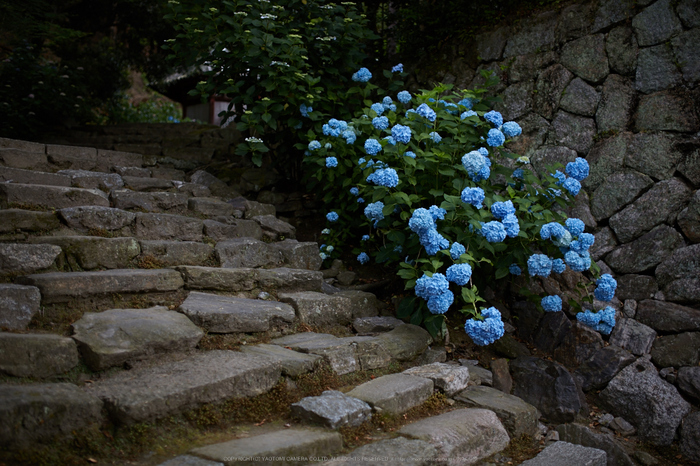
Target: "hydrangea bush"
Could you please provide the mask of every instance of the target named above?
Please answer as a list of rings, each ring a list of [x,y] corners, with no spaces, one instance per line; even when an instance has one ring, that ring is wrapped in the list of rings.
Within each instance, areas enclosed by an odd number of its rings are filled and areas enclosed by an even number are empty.
[[[306,160],[318,182],[326,190],[324,201],[334,208],[323,240],[335,244],[335,250],[348,247],[348,227],[363,219],[366,231],[356,246],[357,260],[363,264],[371,260],[396,263],[408,290],[414,289],[415,297],[404,299],[399,307],[399,317],[410,317],[412,323],[425,325],[434,336],[445,331],[444,313],[454,309],[468,317],[464,329],[477,345],[488,345],[502,336],[504,329],[499,309],[484,306],[478,290],[497,279],[526,272],[531,277],[562,273],[568,268],[581,273],[593,265],[588,251],[594,240],[579,219],[567,218],[563,212],[580,190],[580,183],[588,174],[588,162],[580,158],[564,167],[556,166],[543,173],[535,173],[528,160],[503,148],[505,141],[519,136],[522,128],[515,122],[504,122],[501,114],[491,109],[493,101],[485,97],[485,89],[454,92],[449,84],[414,94],[400,88],[386,94],[370,84],[371,72],[361,68],[352,79],[367,86],[359,91],[365,98],[370,90],[378,90],[379,98],[364,100],[365,108],[350,121],[329,118],[319,134],[309,131]],[[608,309],[580,313],[578,319],[606,334],[615,325]],[[607,274],[599,278],[594,296],[600,300],[611,300],[617,283]],[[543,312],[561,312],[562,298],[550,295],[539,302]]]

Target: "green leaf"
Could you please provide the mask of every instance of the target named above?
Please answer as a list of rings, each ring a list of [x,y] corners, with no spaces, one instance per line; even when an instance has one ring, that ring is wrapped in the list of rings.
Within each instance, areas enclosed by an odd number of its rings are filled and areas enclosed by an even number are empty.
[[[509,269],[505,268],[498,268],[500,269],[496,269],[495,277],[497,280],[503,278],[509,274]]]
[[[418,308],[416,301],[419,298],[413,297],[404,297],[399,304],[397,310],[397,318],[401,319],[405,319],[411,316]]]

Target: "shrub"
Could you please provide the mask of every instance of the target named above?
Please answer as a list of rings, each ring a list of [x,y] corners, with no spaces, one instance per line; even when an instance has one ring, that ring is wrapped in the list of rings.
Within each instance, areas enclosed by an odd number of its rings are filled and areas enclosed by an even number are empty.
[[[335,213],[324,233],[325,246],[322,257],[330,259],[353,240],[349,227],[364,217],[365,234],[354,252],[362,264],[368,261],[370,252],[377,262],[396,263],[407,290],[414,289],[416,296],[402,300],[398,317],[410,317],[412,324],[424,324],[434,335],[444,331],[444,313],[454,307],[470,318],[464,328],[476,344],[489,344],[504,334],[500,313],[496,308],[480,308],[479,290],[491,282],[526,270],[531,277],[563,272],[567,267],[580,272],[592,267],[588,249],[593,243],[593,235],[584,232],[583,221],[567,218],[563,212],[580,189],[580,181],[588,175],[588,163],[580,158],[566,166],[565,173],[552,168],[544,173],[535,173],[526,157],[520,157],[502,147],[505,141],[522,133],[516,122],[504,122],[500,113],[492,110],[484,88],[454,92],[451,85],[440,85],[412,96],[406,91],[386,96],[379,102],[365,101],[365,106],[352,121],[330,119],[320,134],[309,131],[307,165],[326,192],[324,198]],[[607,276],[599,282],[598,296],[612,297],[613,287]],[[546,311],[561,311],[554,298],[545,300]]]

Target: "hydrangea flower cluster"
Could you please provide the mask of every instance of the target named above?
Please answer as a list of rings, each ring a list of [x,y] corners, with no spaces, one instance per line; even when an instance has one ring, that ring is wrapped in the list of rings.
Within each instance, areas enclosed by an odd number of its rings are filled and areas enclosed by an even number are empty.
[[[484,114],[484,119],[492,123],[495,127],[499,127],[504,124],[503,123],[503,119],[502,114],[498,112],[493,110]]]
[[[352,80],[356,82],[367,82],[372,78],[372,74],[368,69],[363,67],[352,75]]]
[[[517,137],[522,133],[522,129],[518,123],[511,121],[503,124],[502,128],[502,132],[509,138]]]
[[[411,138],[411,129],[407,126],[397,124],[392,127],[391,131],[391,135],[396,141],[401,143],[408,144]]]
[[[317,150],[322,148],[320,147],[322,147],[319,141],[315,140],[312,140],[308,145],[308,149],[311,151]]]
[[[337,167],[338,163],[337,158],[332,156],[326,158],[326,167],[331,168]]]
[[[487,240],[489,242],[495,243],[504,241],[507,235],[505,227],[501,222],[495,221],[491,221],[486,223],[483,223],[480,232]]]
[[[299,109],[302,116],[306,118],[308,118],[310,113],[314,112],[313,111],[313,109],[310,105],[308,106],[305,104],[301,104]]]
[[[489,146],[494,147],[498,147],[502,145],[505,141],[505,135],[499,130],[494,128],[489,130],[486,141]]]
[[[465,263],[458,264],[454,264],[448,268],[446,272],[446,276],[447,280],[456,284],[462,286],[466,285],[471,277],[472,273],[472,269],[470,265]]]
[[[594,292],[594,296],[601,301],[611,301],[614,296],[617,285],[616,280],[609,274],[603,274],[600,279],[596,280],[597,287]]]
[[[576,316],[577,320],[582,323],[605,335],[609,335],[612,331],[615,325],[615,309],[609,306],[595,313],[590,310],[586,310],[585,312],[579,312]]]
[[[552,295],[542,298],[541,304],[545,312],[558,312],[562,310],[562,299],[557,295]]]
[[[377,117],[373,118],[372,123],[375,128],[379,130],[386,130],[389,126],[389,121],[387,117],[385,116],[379,116],[381,117]]]
[[[391,168],[384,168],[377,170],[368,176],[366,180],[380,186],[384,186],[389,188],[393,188],[397,186],[399,182],[399,178],[397,173],[395,169]]]
[[[516,264],[514,263],[509,266],[509,273],[513,275],[517,276],[521,275],[522,271],[520,267]]]
[[[382,147],[380,143],[375,139],[370,139],[372,138],[365,140],[364,148],[368,155],[375,155],[381,151]]]
[[[431,132],[429,135],[432,141],[437,144],[441,142],[442,138],[437,132]]]
[[[336,212],[332,211],[328,213],[327,213],[326,217],[328,221],[332,222],[336,222],[339,218],[339,216]]]
[[[483,206],[483,202],[485,199],[485,194],[483,189],[479,187],[475,188],[468,187],[463,190],[461,194],[461,198],[462,202],[472,205],[478,209],[481,209]]]
[[[414,232],[418,234],[420,243],[424,246],[429,256],[435,255],[438,251],[449,247],[449,241],[437,232],[435,220],[441,215],[444,217],[444,213],[439,210],[436,205],[434,211],[432,207],[433,212],[423,208],[419,208],[414,211],[408,223],[410,229]]]
[[[327,136],[338,137],[345,131],[349,129],[348,123],[342,120],[339,120],[332,118],[325,124],[322,127],[323,134]]]
[[[435,122],[437,116],[435,111],[426,104],[424,103],[415,108],[415,113],[427,119],[431,122]]]
[[[461,255],[466,253],[466,248],[461,244],[457,242],[453,243],[450,249],[450,255],[453,260],[459,260]]]
[[[361,263],[359,264],[366,264],[368,261],[369,263],[369,257],[366,252],[362,252],[357,256],[357,260]]]
[[[527,262],[529,276],[536,276],[547,277],[550,275],[552,268],[552,260],[547,256],[543,254],[534,254],[530,256]]]
[[[366,206],[364,210],[364,214],[370,221],[374,221],[374,226],[376,227],[378,222],[384,219],[383,211],[384,205],[381,201],[376,201],[378,202],[371,203]]]
[[[480,346],[485,346],[494,342],[503,336],[505,332],[504,325],[501,319],[501,313],[494,306],[480,311],[485,320],[468,319],[465,325],[465,330],[474,343]]]
[[[392,73],[398,72],[400,73],[404,71],[402,63],[399,63],[392,68]]]
[[[490,159],[477,150],[476,151],[472,151],[464,155],[461,160],[462,164],[466,170],[472,181],[477,182],[490,178],[490,169],[491,163]]]
[[[403,104],[408,104],[411,100],[412,98],[411,93],[405,90],[400,92],[397,95],[397,99]]]
[[[449,289],[449,283],[446,277],[442,274],[435,272],[432,276],[424,275],[416,281],[415,290],[416,295],[428,302],[428,309],[434,314],[444,314],[448,309],[454,300],[454,295]]]

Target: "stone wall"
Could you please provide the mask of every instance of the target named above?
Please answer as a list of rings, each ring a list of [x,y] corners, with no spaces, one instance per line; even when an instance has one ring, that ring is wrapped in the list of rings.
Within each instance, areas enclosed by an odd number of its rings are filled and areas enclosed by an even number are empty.
[[[543,12],[513,25],[503,25],[476,37],[472,43],[455,45],[446,61],[451,65],[431,77],[466,89],[481,84],[480,70],[489,69],[502,78],[497,90],[504,100],[496,106],[506,120],[517,120],[523,128],[523,135],[509,147],[516,153],[529,156],[535,169],[555,161],[564,164],[578,157],[586,158],[592,168],[572,214],[581,218],[597,238],[591,254],[605,272],[611,270],[619,282],[617,297],[621,300],[642,300],[651,298],[699,307],[700,299],[700,110],[700,0],[666,0],[648,1],[606,0],[568,3],[555,11]],[[416,74],[422,88],[429,80],[429,73]],[[425,63],[417,63],[417,68],[428,69]]]

